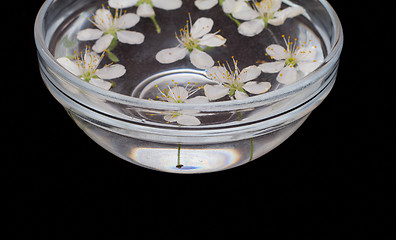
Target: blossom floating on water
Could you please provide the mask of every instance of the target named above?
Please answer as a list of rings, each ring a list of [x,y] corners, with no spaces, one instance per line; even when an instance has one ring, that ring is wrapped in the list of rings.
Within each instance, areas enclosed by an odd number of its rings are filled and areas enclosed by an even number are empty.
[[[210,18],[203,17],[199,18],[192,26],[191,19],[188,21],[184,28],[180,29],[179,37],[176,33],[176,38],[179,43],[177,47],[162,50],[156,54],[156,60],[163,64],[167,64],[175,62],[184,58],[189,52],[191,62],[194,66],[200,69],[206,69],[214,65],[214,62],[212,58],[209,54],[205,53],[203,47],[210,47],[208,48],[218,47],[224,45],[227,40],[218,34],[220,30],[214,33],[209,33],[214,25],[214,21]]]
[[[151,18],[156,27],[156,30],[159,34],[161,31],[161,29],[155,18],[156,13],[155,15],[154,7],[159,8],[165,10],[174,10],[179,8],[183,5],[181,0],[109,0],[108,2],[110,7],[118,9],[122,8],[126,8],[134,6],[138,6],[137,10],[137,14],[141,17],[144,17]]]
[[[269,24],[276,26],[282,25],[286,20],[288,18],[292,18],[304,13],[306,11],[300,6],[296,6],[290,7],[280,10],[282,2],[282,0],[264,0],[260,1],[254,0],[252,4],[254,11],[249,13],[248,15],[242,14],[245,18],[250,16],[250,19],[241,19],[244,20],[250,20],[241,24],[238,28],[239,33],[245,36],[251,37],[256,35],[262,32],[265,27]],[[239,16],[233,16],[237,18]]]
[[[134,26],[139,22],[140,18],[137,14],[129,13],[124,12],[124,15],[121,10],[116,9],[114,18],[109,10],[104,8],[104,5],[102,8],[97,10],[95,15],[93,17],[94,20],[88,19],[98,28],[96,29],[89,28],[78,32],[77,39],[81,41],[97,40],[92,48],[95,52],[100,53],[106,49],[110,51],[116,46],[117,40],[123,43],[132,44],[139,44],[143,43],[145,38],[143,34],[138,32],[125,30]]]
[[[57,59],[60,64],[73,74],[95,86],[99,87],[103,89],[108,90],[112,87],[112,83],[104,80],[109,80],[121,77],[127,72],[124,66],[120,64],[111,64],[99,69],[98,68],[99,65],[104,56],[104,53],[100,56],[96,53],[92,51],[87,47],[84,54],[80,51],[80,57],[78,57],[78,53],[75,52],[77,60],[73,61],[66,57],[62,57]]]
[[[196,88],[196,83],[192,84],[190,83],[185,87],[179,87],[176,82],[175,85],[172,89],[167,84],[167,88],[161,91],[157,84],[156,87],[159,91],[160,94],[155,97],[160,100],[165,101],[172,103],[187,104],[200,104],[207,103],[210,101],[204,96],[197,96],[193,98],[189,98],[199,90],[202,88],[200,87]],[[184,110],[180,111],[173,111],[167,112],[163,119],[167,122],[176,122],[181,125],[185,125],[194,126],[201,124],[200,120],[194,116],[199,113],[198,111],[188,110]]]
[[[299,72],[307,74],[315,70],[322,62],[322,57],[318,57],[317,46],[312,46],[311,41],[305,42],[300,46],[297,45],[297,38],[294,39],[294,42],[290,41],[290,35],[286,41],[284,34],[283,36],[286,46],[286,50],[282,45],[272,44],[266,48],[266,52],[271,58],[277,60],[274,62],[270,62],[259,65],[259,67],[263,72],[268,73],[279,73],[276,79],[279,82],[283,84],[291,84],[297,81]]]
[[[261,70],[255,66],[250,66],[240,70],[237,65],[238,61],[233,59],[234,67],[235,71],[232,71],[230,67],[227,62],[227,68],[224,63],[223,66],[215,66],[208,69],[207,72],[207,76],[219,84],[217,85],[205,85],[204,87],[205,95],[211,100],[216,100],[222,98],[228,94],[231,99],[236,99],[238,100],[247,98],[248,96],[247,92],[254,94],[261,94],[266,92],[270,89],[271,85],[269,82],[262,82],[250,81],[257,78],[261,74]]]

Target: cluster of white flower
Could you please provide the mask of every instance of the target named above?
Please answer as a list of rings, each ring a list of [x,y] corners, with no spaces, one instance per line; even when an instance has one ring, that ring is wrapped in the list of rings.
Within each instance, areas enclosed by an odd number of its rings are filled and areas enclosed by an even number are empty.
[[[104,81],[121,77],[126,73],[125,67],[120,64],[109,64],[99,70],[98,67],[105,54],[113,61],[118,62],[119,60],[111,51],[117,46],[118,42],[134,45],[135,44],[142,44],[146,37],[141,33],[134,31],[126,30],[135,26],[140,21],[140,17],[147,17],[152,19],[156,27],[157,32],[160,34],[161,30],[155,18],[155,13],[153,7],[160,8],[166,10],[173,10],[182,7],[182,0],[109,0],[107,9],[103,4],[95,13],[92,17],[87,19],[97,28],[88,28],[78,32],[77,37],[78,41],[89,41],[96,40],[95,44],[91,47],[86,47],[85,52],[75,53],[74,57],[61,57],[57,59],[59,63],[73,74],[90,83],[103,89],[108,90],[112,87],[112,83]],[[129,13],[121,10],[133,6],[138,6],[137,13]],[[112,14],[110,7],[115,9],[115,15]]]
[[[286,20],[288,18],[292,18],[304,13],[305,12],[304,8],[297,6],[286,8],[280,11],[282,0],[263,0],[259,1],[255,0],[248,1],[244,0],[195,0],[195,6],[201,10],[206,10],[210,9],[219,3],[222,7],[224,12],[238,24],[238,32],[245,36],[252,37],[262,32],[267,25],[270,24],[276,26],[282,25]],[[237,19],[245,21],[246,22],[240,23]]]
[[[155,55],[155,59],[162,64],[170,64],[183,59],[188,55],[193,66],[206,71],[207,78],[214,83],[203,86],[189,83],[185,86],[179,86],[175,82],[173,87],[167,86],[163,91],[156,86],[160,93],[155,99],[172,103],[185,104],[200,104],[227,98],[231,100],[239,100],[247,98],[251,95],[262,94],[270,90],[272,84],[268,82],[253,81],[263,73],[278,73],[276,79],[279,83],[287,85],[295,82],[302,77],[316,69],[321,64],[323,57],[317,53],[317,48],[310,41],[297,44],[298,40],[283,36],[285,45],[272,44],[266,48],[266,55],[275,61],[246,67],[241,70],[238,66],[238,61],[232,57],[232,64],[226,63],[215,66],[215,62],[206,51],[213,48],[225,46],[227,39],[220,35],[220,30],[211,32],[215,22],[210,18],[202,17],[193,22],[189,13],[187,23],[174,35],[178,42],[177,46],[161,50]],[[85,52],[75,52],[74,57],[64,57],[58,58],[58,62],[76,76],[102,89],[109,90],[113,84],[109,80],[121,77],[127,72],[123,65],[112,63],[101,68],[98,68],[104,56],[108,56],[114,62],[120,61],[111,51],[117,46],[118,42],[129,44],[142,44],[146,37],[140,32],[128,30],[136,25],[140,21],[140,17],[147,17],[152,19],[158,33],[162,31],[155,17],[154,7],[166,10],[175,10],[182,6],[182,0],[109,0],[107,9],[103,6],[97,10],[89,20],[96,28],[89,28],[79,31],[76,37],[79,41],[96,41],[92,47],[86,46]],[[277,26],[283,24],[287,18],[292,18],[305,12],[301,6],[293,6],[280,10],[282,0],[263,0],[259,1],[231,0],[195,0],[195,6],[201,10],[208,10],[219,4],[226,15],[238,24],[238,31],[241,35],[252,37],[262,32],[269,24]],[[166,122],[176,122],[181,125],[201,125],[197,112],[179,112],[162,113]],[[136,14],[121,9],[137,6]],[[203,88],[204,96],[197,96],[197,92]],[[110,7],[116,9],[111,11]]]

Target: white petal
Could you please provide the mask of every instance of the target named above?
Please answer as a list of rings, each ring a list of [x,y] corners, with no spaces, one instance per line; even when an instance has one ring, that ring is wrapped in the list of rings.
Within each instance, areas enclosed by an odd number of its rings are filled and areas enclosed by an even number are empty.
[[[268,82],[259,82],[261,83],[253,82],[248,82],[242,87],[248,92],[254,94],[261,94],[266,92],[271,88],[271,84]]]
[[[281,16],[271,19],[268,20],[268,24],[274,25],[275,26],[279,26],[283,24],[286,20],[287,19],[286,17],[282,15],[283,16]]]
[[[269,24],[276,26],[278,26],[284,23],[287,18],[292,18],[304,13],[305,12],[304,8],[303,8],[299,6],[297,7],[290,7],[283,10],[279,11],[274,14],[274,18],[268,21]]]
[[[288,52],[285,49],[285,48],[280,45],[274,44],[272,44],[266,48],[266,52],[272,57],[276,60],[282,60],[286,59],[290,56]]]
[[[168,95],[172,98],[170,99],[175,99],[177,101],[182,100],[180,101],[185,101],[188,97],[188,92],[185,88],[181,87],[173,87],[168,93]]]
[[[227,14],[231,14],[234,10],[237,2],[237,0],[224,0],[222,7],[224,12]]]
[[[162,50],[156,54],[156,60],[161,63],[163,64],[167,64],[175,62],[184,58],[188,52],[189,51],[185,48],[177,47],[173,48],[170,48]]]
[[[308,74],[312,72],[318,68],[322,63],[323,62],[315,61],[316,62],[312,61],[308,62],[298,62],[298,69],[306,74]]]
[[[233,17],[238,19],[247,21],[255,19],[258,17],[259,17],[259,13],[251,8],[245,1],[237,1],[232,11],[232,15]]]
[[[257,35],[262,32],[265,26],[263,20],[259,19],[254,19],[256,20],[247,21],[241,24],[238,28],[238,32],[242,35],[250,37]]]
[[[167,122],[176,122],[177,120],[177,118],[179,114],[178,112],[169,112],[171,113],[167,113],[169,114],[164,116],[164,120]]]
[[[101,60],[100,56],[95,52],[91,51],[86,51],[84,55],[84,60],[83,58],[84,66],[84,70],[90,72],[94,70],[92,69],[96,69],[99,64],[100,64]]]
[[[126,29],[130,28],[134,26],[140,21],[140,17],[136,14],[132,13],[127,13],[118,18],[115,23],[115,26],[120,29]]]
[[[282,2],[282,0],[273,0],[273,8],[271,9],[273,12],[277,11],[281,8]]]
[[[78,40],[81,41],[87,41],[99,39],[103,34],[103,32],[102,31],[98,29],[93,29],[89,28],[78,32],[77,37]]]
[[[211,18],[201,17],[194,23],[191,30],[191,34],[192,38],[197,39],[201,37],[210,32],[213,26],[214,22]]]
[[[138,1],[139,0],[109,0],[108,3],[110,7],[119,9],[124,8],[126,8],[134,6]]]
[[[110,65],[96,71],[95,73],[99,78],[106,79],[106,80],[111,79],[118,78],[122,76],[126,73],[126,70],[124,66],[120,64],[113,64],[115,65]]]
[[[229,82],[230,79],[234,77],[229,73],[225,67],[217,66],[213,66],[215,67],[208,68],[207,71],[207,76],[213,80],[214,80],[220,83]]]
[[[78,76],[82,75],[80,69],[76,63],[65,57],[62,57],[57,59],[57,61],[65,68],[70,72],[75,75]]]
[[[100,88],[105,89],[103,90],[108,90],[112,87],[112,83],[105,81],[101,79],[95,78],[91,78],[93,79],[90,79],[89,83]]]
[[[297,72],[296,68],[295,68],[290,65],[288,66],[283,68],[278,75],[276,79],[280,83],[288,85],[293,83],[297,81]]]
[[[209,99],[207,97],[203,96],[198,96],[190,99],[186,99],[184,102],[187,104],[200,104],[209,103]]]
[[[195,0],[195,2],[194,3],[197,8],[201,10],[207,10],[213,8],[218,2],[218,0]]]
[[[285,64],[285,62],[284,60],[280,60],[282,61],[270,62],[264,63],[258,66],[264,73],[276,73],[280,71],[284,68]]]
[[[235,90],[235,98],[238,100],[240,100],[248,98],[249,96],[245,93],[237,90],[236,92]]]
[[[261,70],[256,66],[250,66],[245,68],[244,68],[237,77],[236,79],[240,82],[240,81],[245,82],[255,79],[261,74]]]
[[[148,17],[155,16],[155,14],[154,10],[151,5],[148,4],[148,3],[145,3],[141,4],[138,8],[136,13],[141,17]]]
[[[95,52],[100,53],[104,51],[104,50],[108,48],[112,41],[114,37],[110,34],[106,34],[96,41],[92,48]]]
[[[206,97],[210,100],[216,100],[221,98],[227,95],[228,94],[230,89],[225,87],[222,85],[206,85],[204,86],[204,90]]]
[[[181,125],[192,126],[197,126],[201,124],[200,120],[197,118],[193,116],[185,115],[184,114],[179,116],[175,119],[177,119],[177,123]]]
[[[123,31],[118,31],[117,34],[118,40],[123,43],[134,44],[139,44],[143,43],[145,38],[143,34],[138,32],[125,30]]]
[[[111,12],[107,9],[106,9],[101,8],[97,10],[95,16],[95,21],[98,28],[105,32],[107,30],[113,26],[113,18]]]
[[[194,49],[190,54],[190,59],[192,64],[196,67],[200,69],[206,69],[213,66],[214,65],[214,61],[211,56],[204,52],[196,49]]]
[[[218,47],[224,45],[227,40],[223,37],[220,35],[215,34],[211,33],[204,35],[199,42],[199,45],[213,47]]]
[[[151,0],[151,2],[154,6],[155,7],[166,10],[174,10],[180,8],[182,5],[182,1],[180,0]]]
[[[317,54],[317,50],[313,47],[303,47],[294,52],[294,58],[295,58],[297,62],[304,61],[313,61],[315,58]]]

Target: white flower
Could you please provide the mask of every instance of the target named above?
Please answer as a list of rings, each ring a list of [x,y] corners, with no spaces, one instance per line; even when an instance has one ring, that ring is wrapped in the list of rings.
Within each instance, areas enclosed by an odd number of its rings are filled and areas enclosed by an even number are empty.
[[[137,14],[141,17],[146,17],[151,18],[156,27],[157,32],[160,33],[161,29],[158,24],[155,18],[155,12],[153,8],[154,7],[159,8],[165,10],[174,10],[180,8],[182,5],[182,0],[109,0],[108,2],[110,7],[118,9],[121,8],[125,8],[134,6],[138,6],[137,10]]]
[[[200,104],[209,102],[207,98],[203,96],[198,96],[190,99],[188,98],[201,88],[201,87],[194,89],[193,84],[192,86],[190,82],[186,87],[177,86],[177,82],[173,88],[168,87],[161,91],[158,87],[158,85],[155,86],[159,90],[160,94],[157,98],[158,99],[172,103],[189,104]],[[195,117],[199,112],[191,110],[192,111],[185,110],[180,111],[169,111],[164,117],[165,122],[176,122],[181,125],[185,125],[194,126],[201,124],[200,120],[196,117]]]
[[[197,20],[192,26],[191,24],[191,20],[187,22],[184,28],[180,29],[180,36],[176,35],[179,45],[175,47],[162,50],[156,54],[156,58],[160,63],[167,64],[175,62],[182,59],[190,52],[190,59],[192,64],[196,67],[201,69],[205,69],[210,67],[214,65],[212,57],[203,51],[202,47],[218,47],[224,45],[227,40],[218,34],[220,31],[213,33],[209,33],[213,27],[214,23],[212,19],[204,17]]]
[[[268,73],[279,73],[276,79],[279,82],[283,84],[291,84],[297,81],[299,72],[305,75],[315,70],[323,61],[323,57],[319,57],[316,55],[322,56],[317,51],[317,46],[313,46],[309,43],[304,42],[301,47],[297,46],[297,39],[293,42],[292,43],[289,36],[287,42],[282,34],[283,38],[287,47],[286,49],[279,45],[275,44],[269,45],[266,49],[267,54],[271,56],[271,59],[275,59],[275,62],[264,63],[258,66],[263,72]]]
[[[279,11],[283,0],[263,0],[259,2],[257,0],[253,0],[254,13],[250,13],[246,15],[244,12],[241,16],[236,16],[233,14],[234,17],[244,20],[248,20],[240,17],[249,17],[250,15],[251,20],[243,23],[238,27],[238,32],[245,36],[251,37],[256,35],[262,32],[265,27],[269,24],[276,26],[282,25],[286,20],[288,18],[292,18],[304,13],[305,9],[299,6],[290,7]]]
[[[269,82],[262,82],[258,83],[250,80],[256,79],[261,73],[260,69],[255,66],[251,66],[244,68],[241,72],[237,66],[237,62],[233,58],[235,71],[231,70],[228,64],[229,71],[225,66],[215,66],[207,70],[207,76],[218,83],[218,85],[205,85],[204,87],[205,95],[211,100],[216,100],[228,95],[233,99],[233,95],[238,100],[243,99],[248,97],[247,92],[254,94],[261,94],[266,92],[270,89],[271,85]]]
[[[94,21],[90,20],[98,29],[89,28],[78,32],[77,39],[81,41],[97,40],[92,48],[95,52],[100,53],[107,49],[114,40],[118,40],[123,43],[134,44],[139,44],[143,43],[144,39],[144,35],[138,32],[125,30],[134,26],[138,23],[140,19],[138,15],[131,13],[127,13],[123,14],[117,8],[114,18],[109,10],[104,8],[98,9],[93,17]]]
[[[56,60],[65,68],[73,74],[90,83],[91,84],[106,90],[108,90],[112,87],[112,83],[111,83],[102,79],[108,80],[121,77],[127,72],[124,66],[119,64],[115,64],[107,65],[101,69],[97,69],[100,63],[103,58],[104,54],[100,56],[96,53],[89,50],[89,48],[86,48],[84,55],[81,51],[81,57],[77,57],[77,61],[73,61],[66,57],[61,57]]]

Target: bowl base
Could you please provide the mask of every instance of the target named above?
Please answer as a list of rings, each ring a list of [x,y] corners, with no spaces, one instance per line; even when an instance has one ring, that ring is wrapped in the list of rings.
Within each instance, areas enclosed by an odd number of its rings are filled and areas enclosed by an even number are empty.
[[[233,168],[250,162],[266,154],[279,145],[296,131],[306,119],[308,115],[280,129],[265,135],[238,141],[214,144],[176,144],[153,142],[137,139],[130,136],[125,136],[109,131],[91,123],[68,110],[70,115],[77,124],[88,136],[105,149],[117,156],[127,161],[149,169],[166,172],[184,174],[209,173]]]

